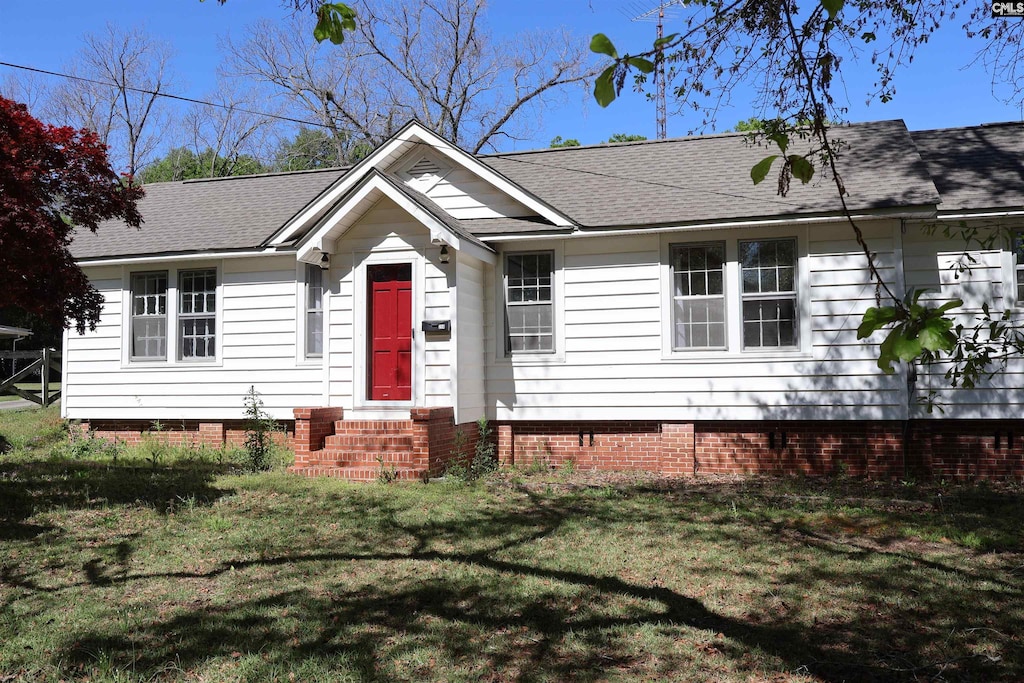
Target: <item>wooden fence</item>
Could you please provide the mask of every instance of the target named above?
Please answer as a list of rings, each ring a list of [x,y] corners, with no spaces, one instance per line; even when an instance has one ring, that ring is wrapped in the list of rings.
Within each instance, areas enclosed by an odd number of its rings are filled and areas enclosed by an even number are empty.
[[[0,351],[0,360],[12,359],[12,369],[14,360],[32,360],[27,366],[15,372],[9,377],[0,381],[0,395],[13,394],[45,407],[56,401],[61,396],[61,390],[51,391],[49,386],[54,377],[54,371],[59,378],[61,372],[60,353],[50,349],[30,351]],[[18,382],[25,383],[25,379],[35,374],[39,375],[41,383],[39,393],[14,386]]]

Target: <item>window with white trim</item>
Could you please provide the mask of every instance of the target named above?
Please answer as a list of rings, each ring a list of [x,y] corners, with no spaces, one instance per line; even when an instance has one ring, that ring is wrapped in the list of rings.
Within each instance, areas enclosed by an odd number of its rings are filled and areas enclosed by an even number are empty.
[[[795,350],[800,346],[800,308],[798,286],[799,256],[798,239],[790,237],[718,241],[702,241],[668,244],[666,256],[669,260],[666,276],[669,296],[666,310],[665,347],[673,352]]]
[[[216,269],[179,270],[178,288],[179,292],[178,325],[179,332],[178,356],[179,360],[213,360],[216,356],[216,298],[217,276]]]
[[[321,358],[323,353],[323,271],[318,265],[306,264],[305,289],[305,358]]]
[[[725,242],[673,245],[671,249],[672,269],[672,291],[673,349],[700,349],[726,348],[725,262]]]
[[[798,325],[796,280],[797,260],[797,247],[795,239],[744,240],[738,243],[741,274],[743,348],[784,348],[797,346]]]
[[[553,251],[509,253],[505,255],[504,276],[506,355],[525,353],[552,353],[555,349],[554,340]]]
[[[167,350],[167,295],[168,275],[166,271],[156,272],[133,273],[131,277],[131,306],[130,359],[135,360],[166,360]]]

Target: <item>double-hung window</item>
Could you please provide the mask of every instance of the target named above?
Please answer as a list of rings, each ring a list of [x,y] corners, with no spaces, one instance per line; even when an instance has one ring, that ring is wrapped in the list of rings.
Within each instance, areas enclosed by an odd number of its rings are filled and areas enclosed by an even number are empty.
[[[323,349],[323,271],[319,266],[306,264],[305,296],[305,357],[310,358],[317,358],[322,357]]]
[[[796,241],[792,239],[774,239],[739,241],[739,257],[742,286],[742,319],[743,349],[797,346],[797,332],[798,326],[796,281],[797,259]]]
[[[216,296],[217,274],[216,269],[179,270],[179,307],[178,311],[179,343],[178,356],[180,360],[213,360],[216,356]]]
[[[505,275],[504,282],[505,308],[506,354],[511,355],[521,353],[549,353],[554,351],[553,251],[509,253],[505,256]]]
[[[165,360],[167,353],[167,295],[168,275],[166,271],[160,272],[134,273],[131,278],[131,317],[130,358],[134,360]]]
[[[797,284],[799,265],[798,244],[796,238],[769,238],[749,240],[682,243],[669,245],[671,326],[666,343],[673,351],[716,350],[736,352],[758,350],[798,348],[800,326]]]
[[[673,305],[673,349],[710,348],[726,348],[725,261],[725,242],[707,244],[675,245],[671,248]]]

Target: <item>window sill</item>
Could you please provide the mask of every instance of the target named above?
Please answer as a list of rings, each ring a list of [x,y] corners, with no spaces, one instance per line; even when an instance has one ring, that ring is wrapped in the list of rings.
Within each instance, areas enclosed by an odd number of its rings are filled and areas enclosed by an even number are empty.
[[[663,353],[661,361],[671,363],[733,363],[775,361],[806,361],[814,359],[813,353],[800,349],[784,350],[748,351],[733,352],[724,350],[715,351],[672,352],[667,354]]]
[[[539,355],[502,356],[495,358],[495,362],[510,365],[514,367],[521,366],[541,366],[563,364],[565,363],[565,358],[563,354]]]
[[[167,371],[179,371],[186,368],[200,368],[223,367],[223,361],[219,360],[201,361],[131,361],[127,363],[122,363],[122,369],[128,370]]]

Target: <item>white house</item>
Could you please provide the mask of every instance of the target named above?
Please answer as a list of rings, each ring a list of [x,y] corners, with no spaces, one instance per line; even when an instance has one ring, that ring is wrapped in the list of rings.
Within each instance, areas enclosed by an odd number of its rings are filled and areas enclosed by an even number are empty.
[[[887,376],[876,367],[877,346],[856,340],[856,327],[877,295],[830,178],[820,176],[780,197],[772,181],[753,186],[749,169],[770,151],[734,134],[475,156],[412,122],[353,168],[149,185],[141,207],[146,223],[140,231],[112,223],[76,236],[72,250],[106,301],[97,330],[65,337],[63,411],[105,437],[134,438],[158,419],[172,437],[216,443],[237,438],[244,396],[254,385],[270,413],[292,430],[298,470],[364,479],[389,462],[408,478],[440,470],[466,436],[471,448],[479,416],[494,421],[502,462],[573,460],[578,467],[637,468],[677,475],[709,472],[846,470],[888,477],[909,470],[954,476],[1023,476],[1020,365],[1015,363],[982,390],[950,390],[937,372],[924,374],[911,389],[906,370]],[[1011,245],[1024,208],[1024,127],[1019,123],[911,133],[900,120],[837,127],[847,201],[894,293],[927,286],[933,299],[964,298],[966,317],[987,301],[994,309],[1015,308],[1024,280]],[[961,226],[1004,230],[1011,238],[980,245],[943,233]],[[946,412],[929,414],[914,398],[936,389]],[[962,273],[953,267],[968,249],[974,262]]]

